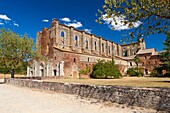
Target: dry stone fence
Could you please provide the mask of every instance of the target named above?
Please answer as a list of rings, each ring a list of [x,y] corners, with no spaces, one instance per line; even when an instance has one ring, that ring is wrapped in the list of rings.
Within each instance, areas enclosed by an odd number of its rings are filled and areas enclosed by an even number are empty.
[[[49,82],[45,82],[41,80],[29,79],[21,79],[11,78],[5,80],[6,84],[10,84],[18,86],[26,87],[31,88],[35,88],[44,90],[48,90],[56,92],[78,95],[82,97],[91,98],[100,100],[105,101],[109,101],[114,103],[125,104],[129,106],[137,106],[146,108],[150,108],[155,109],[159,111],[163,111],[170,112],[170,89],[162,88],[146,88],[134,87],[114,86],[94,85],[89,85],[70,83],[65,83]]]

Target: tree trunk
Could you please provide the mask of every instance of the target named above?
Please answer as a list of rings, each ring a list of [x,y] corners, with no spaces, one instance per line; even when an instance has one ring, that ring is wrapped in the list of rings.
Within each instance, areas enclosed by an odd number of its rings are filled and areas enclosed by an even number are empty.
[[[14,69],[11,69],[11,78],[14,78],[14,73],[15,75],[14,70]]]

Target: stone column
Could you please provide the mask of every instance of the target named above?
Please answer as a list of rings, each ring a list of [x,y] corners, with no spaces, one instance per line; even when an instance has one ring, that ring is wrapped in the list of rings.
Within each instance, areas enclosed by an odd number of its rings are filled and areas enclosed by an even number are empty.
[[[93,54],[94,50],[94,36],[95,35],[91,34],[91,51]]]
[[[81,49],[83,50],[82,53],[84,51],[85,47],[85,31],[82,31],[82,38]]]
[[[64,61],[61,61],[60,64],[60,75],[62,76],[66,75],[64,73]]]
[[[122,51],[122,49],[120,45],[118,45],[119,51],[119,56],[123,56]]]
[[[114,52],[115,54],[115,47],[113,42],[111,42],[112,50],[111,48],[112,54],[112,56],[115,56]]]
[[[59,67],[59,62],[58,62],[55,68],[56,68],[56,76],[59,76],[59,73],[60,69],[59,71],[60,65]]]
[[[103,55],[106,56],[106,51],[107,53],[106,48],[106,40],[102,40],[105,42],[103,42],[104,46],[104,50]]]
[[[70,47],[72,50],[74,46],[73,41],[74,43],[74,27],[72,26],[70,26]]]
[[[120,56],[119,45],[117,43],[116,48],[116,55],[119,56]]]
[[[105,45],[106,52],[105,50],[106,55],[109,55],[109,48],[110,50],[109,46],[110,48],[109,42],[110,41],[106,40],[106,47]]]
[[[31,76],[30,75],[30,68],[31,67],[27,66],[27,77]]]
[[[99,37],[99,54],[102,55],[102,39],[103,38]]]

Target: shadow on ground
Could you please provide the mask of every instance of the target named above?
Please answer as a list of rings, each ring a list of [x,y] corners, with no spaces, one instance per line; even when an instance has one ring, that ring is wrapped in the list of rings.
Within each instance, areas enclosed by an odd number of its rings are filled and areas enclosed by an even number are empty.
[[[4,84],[4,82],[5,84],[4,79],[0,79],[0,84]]]

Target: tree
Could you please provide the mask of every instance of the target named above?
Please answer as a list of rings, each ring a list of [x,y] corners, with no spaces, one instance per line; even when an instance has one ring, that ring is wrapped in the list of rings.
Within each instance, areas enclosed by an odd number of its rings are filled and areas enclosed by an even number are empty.
[[[93,67],[93,69],[91,77],[94,78],[104,79],[109,78],[120,78],[122,76],[117,66],[115,64],[114,66],[114,61],[113,60],[111,61],[106,62],[103,60],[99,60],[98,63],[96,63]]]
[[[35,58],[36,54],[37,53],[33,50],[34,48],[34,44],[33,40],[26,35],[22,36],[18,35],[14,32],[10,30],[1,29],[0,32],[0,63],[1,67],[5,68],[7,71],[11,73],[11,78],[14,78],[15,70],[16,69],[22,66],[23,66],[23,62],[27,62],[32,59]]]
[[[18,67],[14,69],[16,75],[17,74],[22,74],[22,75],[27,73],[27,68],[28,62],[23,62],[25,61],[21,62],[20,66],[18,66]],[[7,69],[3,68],[5,67],[0,65],[0,73],[6,74],[10,74],[10,73]]]
[[[136,76],[140,77],[144,75],[142,71],[142,68],[130,68],[127,70],[127,74],[130,76]]]
[[[138,65],[140,61],[139,57],[136,57],[132,60],[136,63],[137,67],[138,69]]]
[[[160,55],[160,59],[162,63],[161,68],[167,71],[167,73],[170,73],[170,34],[167,34],[167,38],[164,43],[165,49],[164,47],[164,52],[161,52]]]
[[[104,0],[103,10],[98,10],[99,14],[99,18],[96,21],[102,24],[103,20],[106,19],[110,19],[110,23],[111,25],[113,21],[116,25],[120,22],[125,26],[127,25],[130,28],[134,28],[135,26],[135,22],[136,22],[140,23],[139,27],[137,27],[128,34],[133,38],[136,37],[140,38],[147,35],[157,33],[165,33],[165,34],[169,31],[170,27],[170,0]],[[117,18],[121,18],[119,20],[115,19]]]

